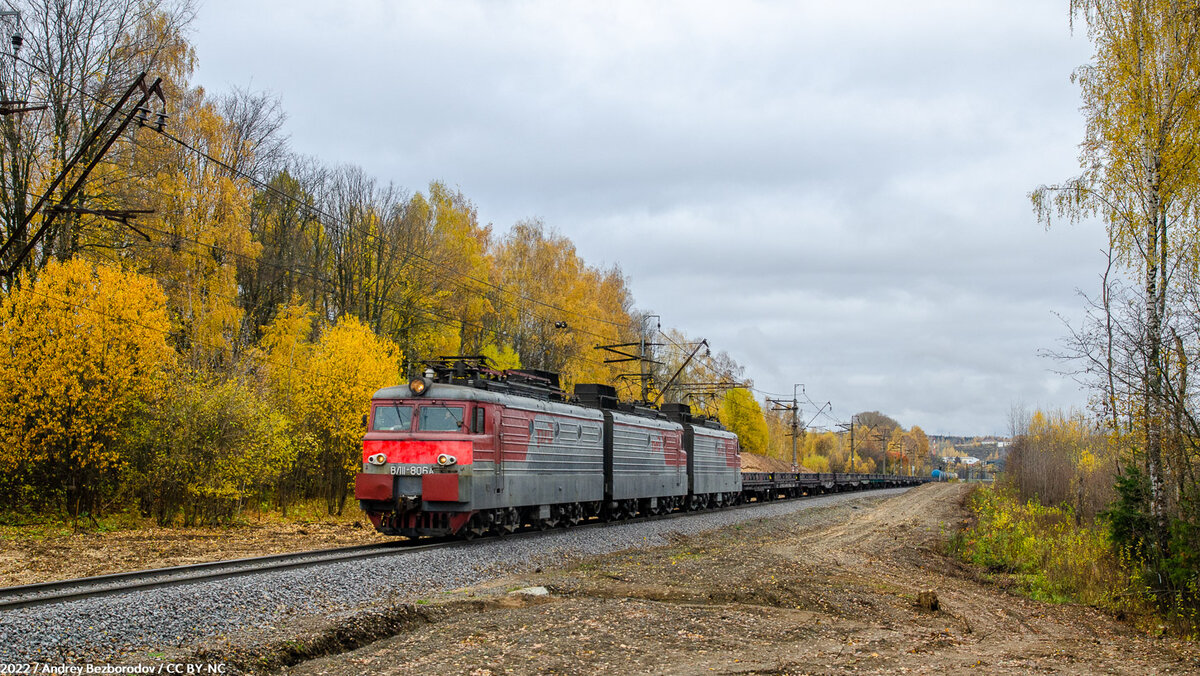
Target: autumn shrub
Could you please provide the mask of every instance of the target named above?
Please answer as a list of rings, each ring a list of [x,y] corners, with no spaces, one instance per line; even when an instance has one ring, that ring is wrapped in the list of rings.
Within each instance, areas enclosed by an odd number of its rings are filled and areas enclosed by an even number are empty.
[[[852,471],[856,473],[874,473],[878,471],[876,463],[874,459],[869,457],[863,457],[861,458],[855,458],[852,463],[849,458],[845,464],[845,471]]]
[[[143,513],[153,516],[160,525],[169,525],[178,520],[185,525],[227,523],[236,518],[250,501],[269,501],[282,475],[290,470],[297,454],[282,414],[270,407],[267,398],[251,384],[237,378],[213,378],[181,376],[146,431],[130,478]]]
[[[1048,507],[1033,501],[1020,501],[1013,491],[1004,488],[980,487],[973,492],[969,503],[976,522],[955,537],[952,547],[962,559],[984,567],[990,572],[1009,576],[1023,592],[1036,599],[1058,602],[1074,601],[1121,613],[1145,614],[1148,589],[1135,572],[1135,563],[1116,550],[1106,525],[1079,525],[1070,507]]]
[[[1116,452],[1108,436],[1095,429],[1081,413],[1044,412],[1033,414],[1018,432],[1008,454],[1005,478],[1023,500],[1036,500],[1044,504],[1070,504],[1076,517],[1083,521],[1090,521],[1115,498],[1112,478],[1116,472]]]
[[[59,506],[73,517],[91,515],[118,499],[124,470],[128,462],[128,435],[137,418],[162,395],[163,373],[175,356],[167,342],[169,325],[165,295],[153,278],[76,259],[61,263],[52,261],[34,278],[27,276],[0,301],[0,468],[9,484],[18,483],[36,498],[35,507]]]

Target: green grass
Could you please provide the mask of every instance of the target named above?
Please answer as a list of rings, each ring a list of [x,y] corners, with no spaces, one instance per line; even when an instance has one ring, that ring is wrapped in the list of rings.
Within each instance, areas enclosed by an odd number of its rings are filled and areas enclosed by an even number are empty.
[[[1022,503],[1006,490],[984,486],[973,492],[970,504],[976,523],[954,536],[951,543],[951,550],[965,561],[984,567],[995,579],[1010,582],[1022,593],[1034,599],[1055,603],[1078,602],[1118,612],[1143,611],[1145,589],[1113,546],[1108,530],[1103,524],[1079,525],[1069,507],[1048,507],[1031,501]]]

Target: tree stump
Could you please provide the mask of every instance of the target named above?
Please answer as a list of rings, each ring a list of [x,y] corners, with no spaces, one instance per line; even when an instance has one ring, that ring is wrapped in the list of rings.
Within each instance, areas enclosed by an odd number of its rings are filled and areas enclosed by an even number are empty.
[[[918,605],[923,609],[930,611],[937,611],[939,608],[939,601],[936,592],[931,590],[920,591],[918,595]]]

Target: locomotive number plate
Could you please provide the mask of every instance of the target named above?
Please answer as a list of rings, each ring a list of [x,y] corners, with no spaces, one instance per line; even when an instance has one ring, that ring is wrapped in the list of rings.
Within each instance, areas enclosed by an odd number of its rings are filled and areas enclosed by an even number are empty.
[[[392,465],[390,469],[391,475],[416,475],[433,474],[434,472],[433,467],[421,466],[405,466]]]

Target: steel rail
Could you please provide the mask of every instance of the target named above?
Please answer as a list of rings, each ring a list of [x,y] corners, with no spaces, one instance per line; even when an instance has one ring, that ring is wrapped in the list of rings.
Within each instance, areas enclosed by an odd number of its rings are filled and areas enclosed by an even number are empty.
[[[341,561],[387,555],[400,551],[429,548],[443,544],[438,542],[395,541],[391,542],[232,559],[63,580],[0,588],[0,612],[34,606],[198,582],[225,579],[269,571],[284,570]]]
[[[443,538],[389,542],[207,562],[0,588],[0,612],[56,603],[60,603],[201,582],[216,581],[255,574],[287,570],[352,560],[471,545],[499,540],[532,537],[572,530],[682,518],[720,511],[733,511],[810,498],[893,488],[909,488],[913,486],[864,486],[849,490],[749,502],[717,508],[652,515],[609,521],[597,518],[572,526],[547,529],[528,528],[509,534],[488,536],[471,540]]]

